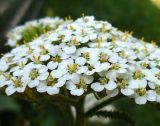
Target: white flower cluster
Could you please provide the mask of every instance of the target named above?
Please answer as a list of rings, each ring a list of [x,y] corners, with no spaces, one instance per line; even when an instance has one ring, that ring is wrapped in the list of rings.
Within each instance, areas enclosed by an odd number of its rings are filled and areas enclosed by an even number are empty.
[[[55,30],[58,26],[64,22],[64,20],[59,18],[59,17],[52,18],[48,17],[47,17],[45,18],[44,18],[37,20],[30,21],[26,23],[23,25],[17,27],[11,30],[7,35],[8,39],[7,44],[8,45],[12,47],[14,47],[20,44],[23,44],[29,41],[24,37],[28,37],[32,39],[36,38],[42,34],[43,34],[49,31]],[[35,36],[30,36],[33,34]],[[29,34],[25,34],[27,33],[29,32]]]
[[[63,23],[54,31],[42,35],[31,42],[27,43],[15,48],[9,53],[5,54],[0,60],[0,87],[6,87],[5,91],[7,95],[11,95],[16,92],[22,93],[27,88],[35,88],[37,92],[44,93],[46,92],[50,95],[58,94],[63,86],[70,91],[71,95],[80,96],[84,94],[95,92],[95,93],[102,92],[106,92],[106,95],[113,97],[121,93],[122,94],[129,97],[134,98],[137,104],[144,104],[148,101],[153,101],[160,102],[160,51],[158,47],[152,44],[146,43],[141,40],[135,38],[128,32],[122,32],[112,26],[112,25],[105,21],[97,21],[91,16],[84,16],[72,22],[70,21]]]

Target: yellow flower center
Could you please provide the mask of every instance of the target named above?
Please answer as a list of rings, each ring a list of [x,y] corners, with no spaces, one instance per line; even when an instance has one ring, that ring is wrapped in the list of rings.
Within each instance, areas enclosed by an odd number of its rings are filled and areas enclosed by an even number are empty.
[[[71,75],[72,73],[76,73],[77,69],[78,69],[78,65],[76,64],[70,65],[72,64],[69,64],[67,65],[68,71]]]
[[[144,77],[144,76],[139,68],[133,75],[133,77],[136,81],[136,79],[140,79]]]
[[[60,63],[62,60],[60,56],[57,55],[51,58],[52,61]]]
[[[77,84],[76,85],[78,89],[83,88],[85,90],[87,90],[87,86],[84,79],[82,78],[80,78],[80,82]]]
[[[35,69],[31,71],[29,75],[29,76],[31,79],[32,80],[36,79],[39,75],[39,73],[37,69]]]
[[[156,86],[155,90],[158,95],[160,95],[160,86]]]
[[[54,86],[58,81],[58,79],[53,77],[52,75],[49,75],[47,83],[47,86]]]
[[[145,95],[147,91],[146,88],[140,88],[136,90],[136,93],[140,96],[144,96]]]
[[[11,78],[11,80],[15,85],[13,86],[18,87],[22,87],[22,83],[20,78],[16,79],[17,78]]]
[[[109,81],[109,79],[105,77],[101,77],[103,78],[99,78],[100,84],[103,85],[107,84]]]
[[[90,53],[89,52],[85,52],[84,54],[83,52],[83,56],[86,60],[90,60]]]
[[[118,88],[123,89],[126,87],[128,83],[126,82],[128,81],[122,78],[117,78],[116,85],[117,83]]]
[[[107,62],[109,57],[108,56],[106,53],[101,52],[99,56],[101,64],[102,63]]]
[[[98,40],[98,48],[102,47],[101,46],[102,41],[103,43],[103,38],[101,37],[99,37]]]
[[[160,81],[160,70],[156,75],[156,76]]]

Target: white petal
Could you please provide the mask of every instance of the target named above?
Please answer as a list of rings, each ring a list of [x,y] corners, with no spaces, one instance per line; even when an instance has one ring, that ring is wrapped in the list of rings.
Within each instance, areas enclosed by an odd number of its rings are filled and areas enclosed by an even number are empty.
[[[11,67],[10,72],[18,71],[17,70],[21,67],[17,66],[16,66],[12,68]]]
[[[83,75],[83,76],[85,80],[86,84],[88,84],[92,83],[94,79],[93,76],[85,75]]]
[[[112,70],[106,73],[106,77],[112,80],[116,80],[117,76],[117,75],[116,71]]]
[[[133,80],[133,79],[129,81],[129,86],[128,87],[132,89],[136,89],[139,88],[139,82],[138,84],[139,80],[137,83],[137,80]]]
[[[70,74],[68,73],[63,76],[66,80],[70,80],[73,79],[73,75],[75,74]],[[75,79],[75,81],[76,81],[76,80]]]
[[[23,76],[21,79],[22,82],[25,83],[29,83],[31,80],[32,79],[27,76]]]
[[[147,100],[150,101],[156,101],[156,92],[152,90],[149,90],[147,93]]]
[[[65,77],[61,77],[60,79],[59,77],[58,84],[57,82],[56,87],[62,87],[66,82],[66,78]]]
[[[78,84],[80,81],[81,76],[78,74],[72,74],[72,78],[71,79],[74,84]]]
[[[134,94],[134,90],[130,89],[121,89],[121,93],[125,95],[125,96],[129,96]]]
[[[12,85],[11,85],[7,87],[5,91],[8,96],[9,96],[16,92],[16,90],[14,86]]]
[[[39,70],[39,73],[44,73],[48,71],[48,68],[46,66],[42,65]]]
[[[111,90],[110,91],[115,89],[117,87],[116,83],[112,80],[110,80],[106,85],[105,83],[105,87],[107,90]]]
[[[18,87],[16,88],[17,92],[22,93],[25,91],[26,87],[27,86],[22,86],[24,87]]]
[[[79,67],[79,68],[77,72],[78,73],[80,74],[83,73],[87,72],[88,69],[87,66],[83,66]]]
[[[18,70],[14,72],[13,71],[13,76],[22,76],[23,74],[23,70]]]
[[[42,83],[39,83],[41,84],[37,86],[37,91],[41,93],[46,92],[47,89],[46,82]]]
[[[92,84],[91,87],[94,91],[98,92],[102,92],[100,91],[104,90],[104,85],[99,84],[101,83],[96,82]]]
[[[62,53],[61,55],[61,59],[65,59],[69,58],[69,55],[65,53]]]
[[[58,62],[54,62],[52,61],[47,64],[48,69],[53,70],[58,66]]]
[[[118,96],[119,90],[117,89],[111,91],[107,90],[106,89],[106,93],[111,97],[115,97],[117,94]]]
[[[71,54],[75,53],[76,49],[76,47],[74,46],[68,47],[70,46],[66,46],[64,49],[65,53],[67,54]]]
[[[94,69],[92,71],[88,71],[84,73],[87,75],[92,75],[97,71]]]
[[[89,35],[89,39],[92,40],[97,38],[97,34],[96,33],[92,33],[94,34]]]
[[[52,76],[56,78],[60,78],[63,74],[63,71],[58,69],[57,70],[53,70],[51,73]]]
[[[136,83],[138,83],[140,88],[146,88],[147,84],[147,80],[143,79],[140,79],[142,80],[138,80],[140,81]]]
[[[50,56],[48,55],[41,55],[40,57],[40,61],[46,61],[50,59]]]
[[[63,38],[62,41],[63,42],[67,42],[71,40],[71,36],[65,36],[64,40]]]
[[[48,72],[40,74],[41,75],[37,78],[40,80],[46,80],[49,75],[49,73]]]
[[[72,90],[76,88],[76,87],[75,83],[74,85],[72,81],[68,81],[66,84],[66,88],[69,90]]]
[[[122,68],[121,68],[116,72],[124,74],[125,72],[126,74],[127,70]]]
[[[79,65],[84,65],[86,63],[86,59],[82,57],[79,57],[75,59],[75,63]]]
[[[18,64],[21,65],[22,63],[25,64],[29,61],[28,60],[27,58],[24,58],[20,60]]]
[[[71,90],[70,94],[71,93],[73,95],[77,96],[81,96],[84,92],[85,91],[81,88],[79,89],[75,89]]]
[[[60,89],[56,87],[47,87],[47,93],[50,95],[58,94]]]
[[[33,80],[31,80],[29,84],[27,85],[31,88],[35,87],[39,85],[39,80],[37,79]]]
[[[0,81],[0,88],[5,86],[5,84],[6,86],[5,81]]]
[[[58,39],[58,34],[57,33],[53,33],[49,35],[48,38],[50,41],[57,41]]]
[[[111,63],[117,63],[118,61],[118,56],[116,55],[112,55],[109,60]]]
[[[156,83],[148,82],[148,84],[151,89],[155,89],[156,85],[154,84]]]
[[[139,96],[135,98],[135,101],[136,103],[141,105],[146,103],[147,101],[146,97],[144,96]]]
[[[7,63],[3,60],[0,60],[0,71],[6,71],[9,67]]]
[[[100,71],[108,70],[110,68],[110,64],[108,63],[102,63],[102,65],[99,61],[97,64],[96,62],[95,69],[96,67],[96,72],[102,72]]]

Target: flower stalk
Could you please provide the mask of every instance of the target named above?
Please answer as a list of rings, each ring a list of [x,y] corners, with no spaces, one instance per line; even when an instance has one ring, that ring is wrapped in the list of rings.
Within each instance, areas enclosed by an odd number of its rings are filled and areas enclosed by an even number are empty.
[[[85,126],[86,124],[87,119],[85,118],[84,107],[84,99],[85,99],[83,95],[78,102],[75,107],[76,111],[76,115],[75,126]]]

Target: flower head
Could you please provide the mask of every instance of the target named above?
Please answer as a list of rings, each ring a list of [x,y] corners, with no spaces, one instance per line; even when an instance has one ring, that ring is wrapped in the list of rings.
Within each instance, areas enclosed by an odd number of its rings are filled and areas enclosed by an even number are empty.
[[[148,43],[146,43],[142,40],[133,37],[129,31],[123,32],[114,27],[109,23],[105,21],[96,21],[93,16],[84,16],[74,21],[68,20],[64,21],[58,18],[45,18],[29,22],[12,30],[8,36],[8,44],[11,46],[20,45],[13,49],[8,53],[3,55],[0,61],[0,87],[6,87],[6,92],[8,96],[17,92],[21,93],[25,91],[26,87],[36,89],[40,94],[45,92],[51,95],[61,93],[61,88],[64,87],[69,91],[71,95],[79,96],[94,92],[105,92],[107,96],[113,97],[119,94],[134,98],[137,104],[144,104],[148,101],[155,101],[160,102],[160,57],[159,59],[160,51],[158,47]]]

